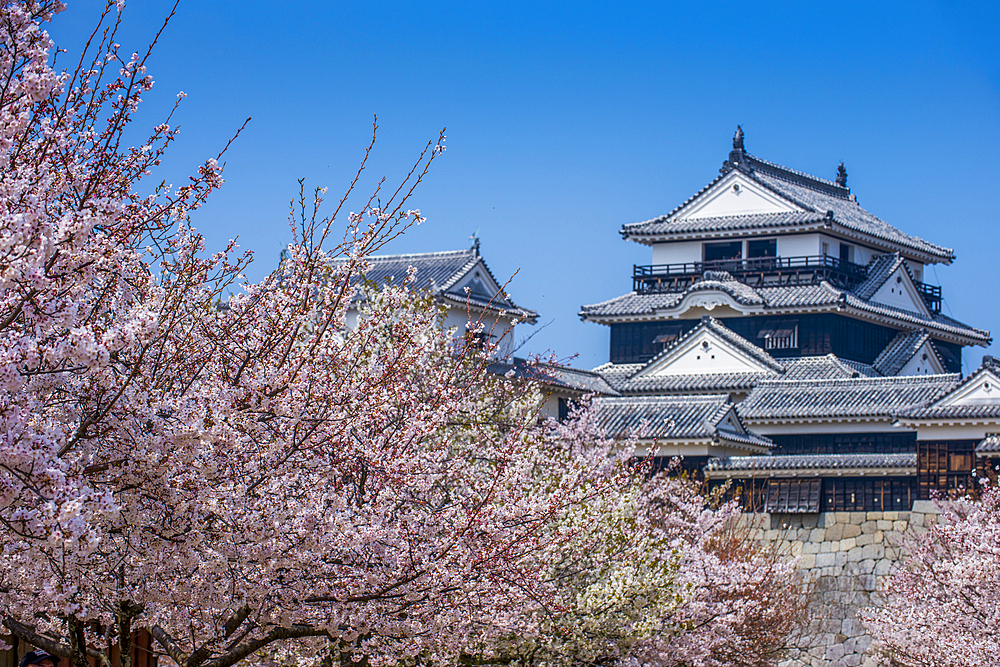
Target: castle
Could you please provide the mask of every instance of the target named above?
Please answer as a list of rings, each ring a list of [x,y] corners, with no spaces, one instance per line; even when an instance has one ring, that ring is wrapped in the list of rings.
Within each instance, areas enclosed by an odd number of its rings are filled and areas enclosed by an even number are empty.
[[[915,500],[929,498],[932,492],[968,486],[976,466],[985,466],[1000,450],[1000,366],[987,356],[983,366],[963,381],[960,375],[963,346],[990,344],[990,333],[943,315],[941,288],[924,282],[928,265],[953,262],[954,251],[905,233],[862,208],[849,187],[843,163],[832,182],[758,158],[746,151],[741,128],[717,177],[667,215],[621,227],[623,238],[652,247],[652,264],[633,266],[631,293],[581,309],[581,319],[611,327],[610,362],[593,370],[615,390],[596,402],[611,430],[647,423],[646,446],[663,456],[684,455],[684,468],[702,473],[713,484],[729,481],[730,493],[751,507],[773,513],[804,514],[831,511],[909,511]],[[713,437],[695,442],[693,429],[712,424]]]

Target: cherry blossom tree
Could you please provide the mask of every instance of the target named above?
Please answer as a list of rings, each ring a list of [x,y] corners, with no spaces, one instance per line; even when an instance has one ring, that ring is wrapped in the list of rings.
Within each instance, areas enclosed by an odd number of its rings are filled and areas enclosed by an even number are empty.
[[[608,471],[602,479],[614,479],[615,493],[594,493],[591,500],[555,517],[548,530],[572,537],[546,556],[554,595],[532,610],[532,631],[485,651],[470,663],[567,664],[609,664],[632,663],[662,666],[702,665],[706,667],[774,665],[801,620],[805,602],[804,588],[794,571],[794,562],[767,545],[755,541],[735,502],[719,505],[717,497],[702,495],[699,484],[666,471],[652,476],[648,462],[608,457]],[[550,423],[553,439],[570,452],[609,452],[630,445],[603,437],[595,412],[587,408],[576,410],[565,424]]]
[[[734,510],[712,513],[696,493],[660,479],[650,483],[631,466],[629,447],[602,438],[583,415],[568,429],[538,422],[538,387],[489,374],[491,350],[464,345],[442,326],[442,316],[428,296],[411,293],[408,279],[390,286],[363,286],[367,256],[423,218],[406,204],[444,144],[431,141],[396,189],[381,182],[353,213],[346,213],[372,145],[348,189],[327,214],[322,189],[292,206],[293,239],[279,268],[257,285],[241,278],[251,256],[231,244],[211,255],[187,218],[222,181],[218,154],[181,187],[157,184],[153,175],[176,132],[168,116],[137,149],[123,139],[143,96],[154,84],[144,67],[150,51],[124,55],[116,41],[121,5],[109,2],[79,61],[62,71],[44,26],[63,6],[54,0],[17,0],[0,9],[0,210],[0,619],[8,631],[79,666],[90,660],[111,667],[109,644],[117,643],[125,667],[134,630],[148,630],[163,654],[182,667],[227,667],[238,662],[447,663],[480,654],[493,659],[518,636],[536,644],[547,662],[636,657],[659,664],[718,664],[727,648],[748,646],[740,630],[762,615],[773,580],[761,577],[759,553],[730,549],[724,533]],[[362,316],[353,330],[344,326],[350,304],[361,303]],[[631,611],[641,597],[648,612],[642,618]],[[616,627],[612,649],[601,636]],[[772,576],[788,574],[771,562]]]
[[[874,646],[886,663],[907,666],[977,667],[996,664],[1000,649],[1000,487],[983,479],[985,486],[977,498],[966,497],[939,503],[941,514],[925,531],[909,536],[906,545],[909,555],[900,568],[883,580],[880,591],[885,601],[882,607],[866,609],[861,618],[875,640]]]

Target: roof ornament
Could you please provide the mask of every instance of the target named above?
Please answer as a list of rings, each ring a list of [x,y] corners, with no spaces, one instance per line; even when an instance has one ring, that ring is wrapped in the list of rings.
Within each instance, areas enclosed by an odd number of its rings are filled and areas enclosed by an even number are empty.
[[[475,253],[476,256],[480,256],[480,240],[478,236],[478,230],[469,237],[472,242],[471,248]]]
[[[751,171],[752,168],[749,162],[747,154],[744,148],[744,134],[741,126],[738,124],[736,132],[733,138],[733,149],[729,155],[729,160],[723,166],[721,173],[725,174],[734,167],[738,168],[743,171]]]
[[[843,160],[841,161],[838,167],[837,171],[836,184],[842,187],[847,187],[847,180],[848,174],[845,168]]]

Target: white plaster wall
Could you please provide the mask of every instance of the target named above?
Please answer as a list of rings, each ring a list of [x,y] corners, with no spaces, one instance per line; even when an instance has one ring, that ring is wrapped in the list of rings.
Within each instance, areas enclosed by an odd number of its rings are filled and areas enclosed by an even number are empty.
[[[904,366],[897,375],[922,375],[941,374],[945,372],[938,361],[936,356],[930,347],[930,343],[926,342]]]
[[[702,241],[679,241],[681,242],[659,243],[652,245],[652,264],[659,264],[684,263],[691,262],[698,262],[702,261]]]
[[[712,374],[755,371],[760,370],[759,364],[751,363],[747,358],[720,344],[707,332],[702,331],[685,345],[683,351],[672,359],[668,366],[655,369],[647,375],[656,376],[666,376],[696,374]],[[703,346],[705,342],[709,343],[707,348]]]
[[[1000,431],[1000,421],[991,421],[983,424],[973,425],[922,426],[917,429],[917,441],[952,440],[974,440],[983,439],[989,433],[995,433]]]
[[[753,420],[745,419],[746,424],[748,429],[760,435],[787,435],[808,434],[892,432],[907,432],[899,427],[894,427],[891,420],[879,419],[874,419],[867,421],[803,423],[777,424],[758,423]]]
[[[764,188],[737,171],[733,171],[718,183],[708,192],[703,194],[682,213],[680,217],[693,219],[737,215],[783,212],[801,210],[789,201]]]
[[[777,257],[813,256],[821,254],[820,238],[820,234],[799,234],[797,235],[781,235],[777,237]]]
[[[893,306],[912,312],[920,313],[926,310],[922,297],[917,293],[905,271],[904,267],[899,267],[875,293],[870,300],[883,304]]]
[[[912,260],[905,260],[906,264],[916,281],[920,282],[924,282],[924,264]]]

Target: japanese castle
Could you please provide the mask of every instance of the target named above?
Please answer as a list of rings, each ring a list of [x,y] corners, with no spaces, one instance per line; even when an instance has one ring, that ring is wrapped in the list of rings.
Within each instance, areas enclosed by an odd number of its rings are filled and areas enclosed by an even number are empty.
[[[498,373],[540,373],[548,391],[542,414],[563,419],[572,401],[592,394],[603,425],[612,436],[642,428],[640,453],[654,456],[659,466],[680,455],[683,470],[721,486],[751,509],[775,513],[812,513],[832,511],[909,511],[914,501],[971,485],[975,471],[1000,464],[1000,362],[989,357],[966,379],[961,376],[963,347],[990,345],[990,333],[943,315],[941,287],[925,282],[927,265],[952,263],[954,251],[905,233],[862,208],[848,185],[843,163],[832,181],[790,169],[748,154],[740,128],[717,178],[665,216],[622,226],[622,237],[651,247],[651,264],[632,266],[632,291],[608,301],[581,307],[582,320],[610,327],[610,361],[590,371],[511,359],[514,321],[534,323],[538,314],[512,302],[480,256],[478,240],[470,250],[370,257],[369,278],[377,282],[404,277],[410,266],[417,270],[415,288],[428,290],[448,311],[446,325],[460,328],[473,321],[499,350]]]
[[[651,264],[633,266],[631,292],[607,301],[582,307],[581,319],[610,327],[610,361],[593,370],[586,389],[605,394],[595,400],[608,430],[620,433],[644,423],[643,446],[660,457],[683,456],[683,467],[716,485],[729,481],[729,492],[754,509],[783,513],[910,510],[914,500],[969,485],[976,467],[996,465],[1000,450],[1000,363],[986,356],[982,367],[963,380],[960,374],[963,347],[991,343],[990,333],[943,315],[941,287],[925,283],[927,265],[953,262],[954,251],[900,231],[861,207],[848,184],[843,163],[832,181],[793,170],[749,154],[740,128],[717,178],[666,215],[621,227],[623,239],[651,246]],[[563,386],[562,402],[573,397]]]

